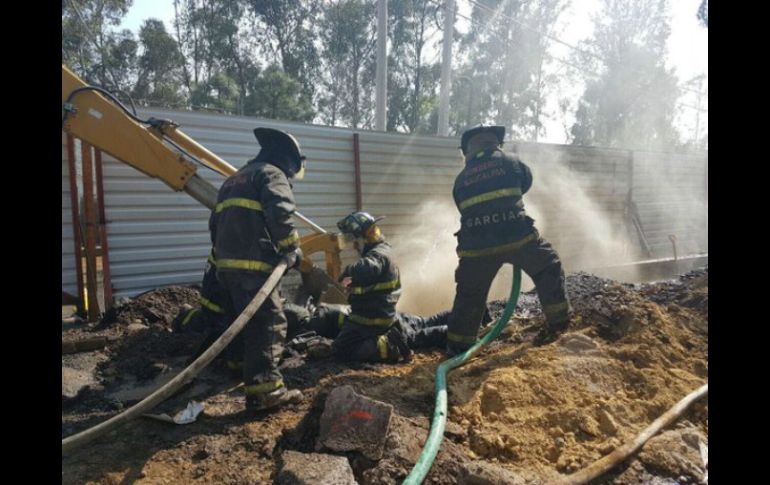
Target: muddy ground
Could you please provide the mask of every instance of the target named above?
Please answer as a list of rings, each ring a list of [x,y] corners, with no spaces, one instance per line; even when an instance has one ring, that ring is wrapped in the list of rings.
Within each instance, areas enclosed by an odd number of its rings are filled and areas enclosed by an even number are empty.
[[[488,483],[547,483],[588,465],[630,439],[688,393],[708,381],[708,272],[706,268],[667,282],[630,286],[583,273],[568,276],[567,285],[575,315],[570,330],[555,343],[537,348],[526,345],[543,318],[535,294],[523,293],[515,316],[506,331],[474,360],[449,374],[449,411],[446,437],[425,484],[459,484],[473,467],[487,466],[508,480]],[[442,358],[440,351],[418,353],[412,364],[347,366],[330,359],[307,361],[294,356],[283,363],[286,385],[304,391],[305,401],[272,414],[249,416],[243,412],[244,400],[236,387],[240,378],[216,360],[191,386],[153,411],[174,414],[194,398],[205,405],[205,411],[194,424],[177,425],[141,418],[84,447],[62,457],[62,483],[218,483],[271,483],[276,461],[284,449],[313,452],[325,395],[336,386],[349,384],[360,394],[392,404],[395,412],[383,458],[375,463],[351,452],[346,455],[360,484],[400,484],[417,458],[425,438],[434,406],[434,373]],[[179,372],[200,341],[198,337],[170,333],[170,322],[182,304],[196,305],[197,289],[173,286],[142,295],[119,308],[95,328],[77,327],[63,332],[63,340],[98,334],[116,338],[104,350],[63,356],[62,438],[109,418]],[[694,405],[676,424],[648,442],[639,455],[596,482],[606,484],[653,484],[699,483],[704,473],[698,443],[708,441],[708,408],[706,399]],[[504,302],[494,302],[493,309],[501,314]],[[70,387],[68,397],[64,394],[65,376]]]

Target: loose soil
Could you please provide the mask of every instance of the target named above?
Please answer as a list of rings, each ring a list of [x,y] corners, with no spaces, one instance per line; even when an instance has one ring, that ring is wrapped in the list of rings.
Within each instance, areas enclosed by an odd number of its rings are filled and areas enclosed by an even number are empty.
[[[575,315],[570,330],[554,343],[539,348],[527,345],[544,318],[534,292],[522,294],[517,312],[505,332],[475,359],[449,375],[449,415],[444,442],[425,484],[455,484],[475,465],[489,466],[523,483],[546,483],[591,464],[637,434],[672,405],[708,380],[708,272],[705,268],[666,282],[641,285],[622,284],[584,273],[568,275],[567,285]],[[350,385],[360,394],[394,405],[394,415],[384,457],[375,463],[352,451],[346,455],[360,484],[400,484],[419,455],[434,407],[434,373],[443,356],[437,351],[418,353],[412,363],[395,365],[347,365],[328,359],[306,361],[298,354],[283,361],[286,385],[304,391],[305,401],[271,414],[246,415],[237,376],[216,361],[191,385],[152,412],[174,414],[194,398],[205,405],[205,411],[194,424],[180,426],[140,418],[62,458],[62,483],[209,483],[214,484],[271,483],[277,457],[286,449],[313,453],[325,397],[335,386]],[[94,329],[80,328],[67,330],[67,338],[106,333],[119,338],[102,351],[62,356],[62,367],[93,370],[93,383],[74,398],[62,398],[62,438],[99,423],[140,399],[126,394],[127,389],[160,383],[179,372],[200,342],[200,336],[171,334],[169,324],[183,304],[197,304],[197,288],[172,287],[154,290],[124,304]],[[698,483],[704,472],[698,449],[699,441],[708,442],[708,408],[706,400],[695,404],[676,424],[648,442],[641,453],[596,482],[601,484]],[[492,303],[493,314],[500,315],[505,302]]]

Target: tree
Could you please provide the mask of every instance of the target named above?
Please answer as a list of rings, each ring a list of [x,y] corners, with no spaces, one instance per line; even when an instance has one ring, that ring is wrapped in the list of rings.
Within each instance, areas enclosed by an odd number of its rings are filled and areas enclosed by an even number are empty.
[[[255,16],[254,29],[257,35],[263,35],[265,39],[264,43],[268,51],[279,57],[284,72],[302,84],[304,93],[310,100],[315,92],[315,85],[318,80],[319,57],[315,44],[315,35],[311,27],[315,22],[319,9],[319,0],[245,0]]]
[[[110,27],[119,25],[132,3],[132,0],[65,0],[62,4],[62,62],[87,82],[99,85],[109,89],[121,89],[125,79],[117,71],[119,65],[130,57],[130,43],[124,43],[127,39],[125,33],[111,34]],[[124,57],[119,60],[110,58],[112,53]]]
[[[133,91],[134,96],[153,105],[167,107],[177,106],[185,102],[181,91],[182,85],[182,67],[184,60],[177,43],[167,32],[162,21],[155,19],[147,19],[140,30],[139,39],[143,51],[138,60],[138,74],[136,84]]]
[[[536,139],[542,126],[541,119],[544,115],[542,106],[547,90],[557,80],[552,76],[543,75],[543,66],[546,61],[549,38],[559,16],[566,7],[566,0],[480,0],[474,3],[469,31],[460,44],[460,56],[465,60],[456,71],[458,75],[454,77],[451,101],[450,126],[456,133],[476,124],[491,122],[505,126],[513,137]]]
[[[390,50],[388,61],[388,91],[387,130],[402,130],[410,133],[421,132],[435,132],[435,118],[431,127],[431,114],[437,107],[436,93],[440,72],[438,64],[426,65],[423,58],[428,41],[427,32],[432,25],[438,30],[438,21],[439,4],[429,0],[392,0],[388,3]]]
[[[708,28],[708,0],[702,0],[702,1],[697,14],[699,20]]]
[[[203,0],[175,0],[175,33],[185,60],[182,70],[183,81],[195,105],[210,107],[240,114],[245,114],[244,105],[247,94],[247,73],[254,68],[251,36],[243,27],[246,22],[246,8],[243,2],[238,0],[225,0],[214,2]],[[234,82],[237,89],[232,100],[229,95],[223,96],[223,92],[230,91],[224,87]]]
[[[137,73],[137,53],[139,45],[133,34],[130,30],[125,29],[120,32],[111,34],[107,36],[104,48],[106,55],[102,62],[104,69],[111,73],[107,86],[118,94],[130,92],[135,82]]]
[[[308,122],[312,120],[315,114],[312,106],[306,97],[302,96],[302,85],[291,77],[282,71],[278,65],[273,64],[263,71],[250,88],[250,95],[246,98],[247,112],[259,117],[283,120]]]
[[[673,124],[677,99],[679,95],[678,81],[673,71],[665,68],[666,42],[670,33],[665,0],[603,0],[603,9],[594,19],[594,38],[581,44],[583,50],[576,61],[599,73],[598,77],[589,79],[576,111],[576,121],[571,130],[574,144],[649,149],[671,149],[679,144],[679,136]]]
[[[322,120],[334,126],[338,123],[355,128],[370,126],[373,115],[373,96],[376,60],[375,56],[376,34],[374,27],[374,5],[371,1],[359,0],[343,0],[336,3],[327,4],[320,25],[320,37],[323,47],[321,53],[323,64],[322,73],[324,92],[319,98],[319,109]]]

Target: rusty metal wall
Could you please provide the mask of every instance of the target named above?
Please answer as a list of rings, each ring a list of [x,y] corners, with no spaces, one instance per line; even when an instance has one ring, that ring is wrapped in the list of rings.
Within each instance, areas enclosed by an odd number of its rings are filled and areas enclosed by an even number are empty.
[[[76,267],[74,231],[72,220],[72,206],[70,192],[69,171],[67,158],[66,135],[62,132],[62,172],[61,199],[62,261],[62,270],[61,274],[62,282],[62,290],[75,296],[78,295]]]

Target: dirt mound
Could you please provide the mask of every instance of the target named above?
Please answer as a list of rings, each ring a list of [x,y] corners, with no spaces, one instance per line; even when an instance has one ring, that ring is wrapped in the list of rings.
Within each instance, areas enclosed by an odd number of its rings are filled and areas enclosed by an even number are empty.
[[[677,280],[645,285],[641,286],[641,295],[658,304],[674,304],[686,307],[695,310],[701,314],[708,320],[708,268],[692,271],[680,276]]]
[[[546,480],[556,478],[558,473],[571,473],[601,457],[632,437],[676,402],[706,381],[708,369],[708,328],[699,311],[674,304],[660,306],[644,295],[665,296],[673,283],[649,285],[642,292],[632,285],[622,285],[585,274],[572,279],[574,292],[570,294],[575,312],[572,331],[553,344],[518,355],[513,347],[496,347],[486,358],[477,360],[458,370],[450,378],[450,418],[468,429],[471,457],[497,462],[522,475]],[[687,418],[707,435],[707,405],[698,404]],[[704,286],[699,287],[707,292],[707,273]]]
[[[566,277],[575,316],[569,331],[554,343],[538,348],[527,347],[524,329],[543,321],[535,292],[522,294],[514,320],[500,338],[469,363],[449,374],[449,413],[444,441],[425,483],[456,484],[470,469],[490,467],[497,473],[506,470],[523,483],[549,483],[561,475],[571,473],[605,455],[643,429],[685,395],[708,381],[708,272],[704,269],[667,282],[645,285],[626,285],[581,272]],[[394,405],[395,418],[382,461],[347,456],[360,484],[379,485],[401,482],[419,455],[434,407],[434,375],[443,355],[435,352],[417,354],[411,364],[391,365],[344,364],[328,359],[306,362],[295,356],[282,364],[286,385],[304,390],[306,402],[263,416],[242,416],[243,397],[236,391],[204,396],[205,414],[193,425],[179,427],[139,420],[111,437],[63,458],[62,483],[114,483],[142,478],[167,483],[268,483],[281,450],[315,451],[316,428],[325,393],[339,385],[350,385],[360,394]],[[697,442],[708,440],[707,401],[697,403],[678,423],[646,447],[644,452],[598,482],[607,484],[696,482],[702,478]],[[160,319],[108,348],[109,365],[100,366],[104,374],[152,375],[164,364],[194,352],[194,343],[186,336],[169,333],[163,323],[163,311],[172,318],[182,301],[196,306],[197,294],[191,300],[172,299],[166,302],[159,294],[145,303]],[[106,419],[118,410],[95,390],[86,395],[76,414],[62,414],[68,423],[67,433]],[[168,401],[169,410],[186,406],[187,398]],[[500,315],[505,302],[492,302],[492,314]],[[144,314],[139,305],[120,314],[136,316]],[[93,405],[89,414],[83,406]]]
[[[105,313],[97,328],[103,328],[116,323],[123,325],[127,325],[135,323],[161,323],[168,326],[175,317],[183,305],[198,306],[200,298],[200,289],[196,286],[168,286],[143,293],[117,305]]]
[[[159,325],[155,325],[126,336],[108,349],[109,361],[100,366],[100,372],[118,376],[129,374],[134,375],[139,381],[150,379],[163,371],[163,362],[176,357],[191,356],[197,350],[203,339],[202,335],[192,333],[186,334],[171,333],[168,329]]]

